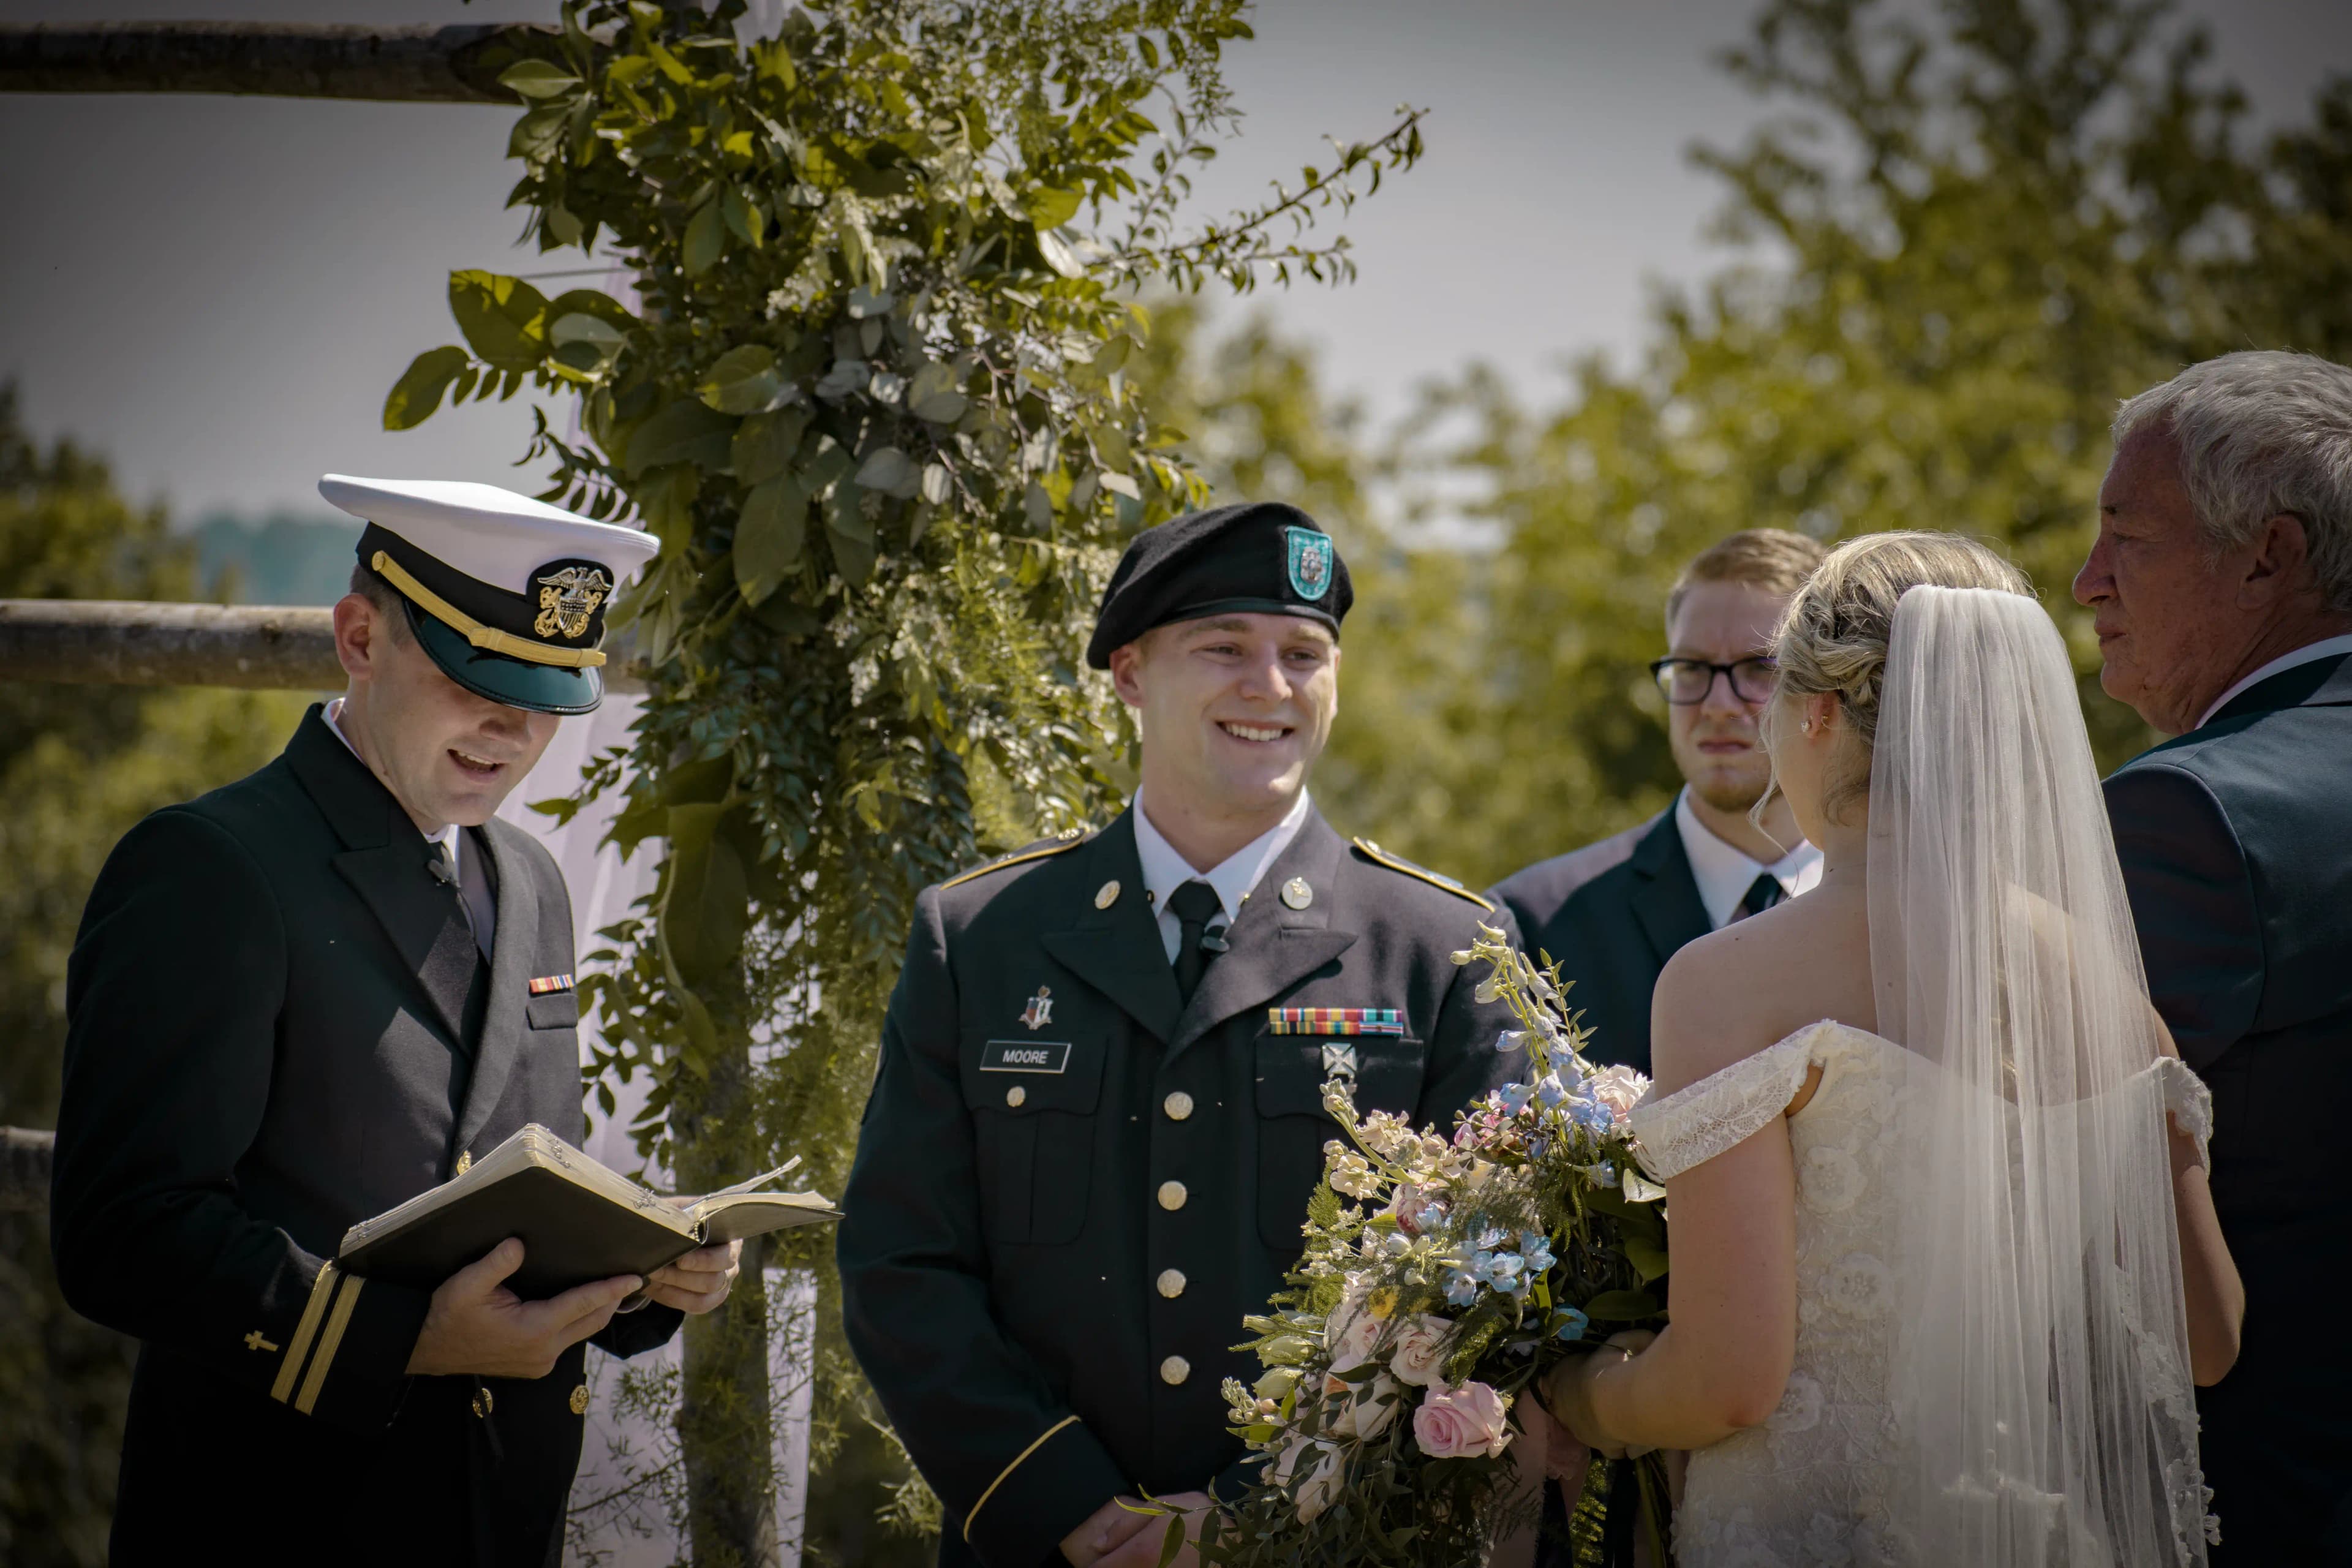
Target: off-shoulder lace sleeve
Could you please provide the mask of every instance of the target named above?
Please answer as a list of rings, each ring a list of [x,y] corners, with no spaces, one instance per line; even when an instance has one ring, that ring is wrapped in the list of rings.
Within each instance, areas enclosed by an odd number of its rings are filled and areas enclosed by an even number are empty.
[[[2212,1101],[2209,1088],[2178,1058],[2163,1057],[2155,1065],[2160,1081],[2165,1107],[2184,1132],[2193,1139],[2200,1164],[2210,1172],[2209,1146],[2213,1122]]]
[[[1697,1166],[1748,1139],[1783,1111],[1803,1084],[1818,1043],[1837,1026],[1823,1020],[1661,1100],[1636,1104],[1630,1117],[1631,1129],[1641,1143],[1642,1163],[1654,1179],[1664,1181]]]

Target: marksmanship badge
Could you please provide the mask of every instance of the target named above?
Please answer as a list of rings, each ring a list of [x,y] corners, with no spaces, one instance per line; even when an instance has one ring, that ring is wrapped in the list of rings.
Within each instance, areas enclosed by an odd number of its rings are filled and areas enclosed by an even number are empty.
[[[536,581],[541,587],[538,615],[533,623],[533,631],[541,638],[577,638],[586,634],[592,616],[612,590],[612,582],[598,569],[571,565]]]
[[[1318,531],[1290,525],[1283,530],[1286,538],[1288,581],[1293,590],[1302,598],[1311,601],[1322,600],[1332,585],[1334,546],[1330,536]]]

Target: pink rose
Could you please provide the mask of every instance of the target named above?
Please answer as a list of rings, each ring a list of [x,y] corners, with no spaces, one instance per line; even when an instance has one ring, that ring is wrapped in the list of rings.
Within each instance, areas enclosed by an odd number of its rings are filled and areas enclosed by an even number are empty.
[[[1622,1125],[1627,1121],[1631,1111],[1648,1090],[1648,1080],[1633,1069],[1622,1065],[1612,1065],[1592,1074],[1586,1086],[1593,1098],[1608,1108],[1616,1122]]]
[[[1333,1354],[1335,1369],[1344,1371],[1369,1357],[1378,1342],[1383,1326],[1366,1308],[1363,1291],[1352,1287],[1326,1321],[1326,1348]]]
[[[1394,1377],[1407,1384],[1426,1387],[1437,1382],[1444,1347],[1453,1325],[1444,1319],[1419,1313],[1401,1327],[1391,1350],[1390,1363]]]
[[[1432,1383],[1413,1415],[1412,1426],[1417,1445],[1425,1455],[1434,1458],[1501,1456],[1512,1437],[1506,1422],[1507,1402],[1491,1386],[1473,1381],[1455,1389]]]
[[[1368,1441],[1383,1432],[1402,1403],[1396,1381],[1383,1373],[1354,1384],[1339,1376],[1326,1376],[1324,1403],[1331,1414],[1325,1429],[1333,1436]]]

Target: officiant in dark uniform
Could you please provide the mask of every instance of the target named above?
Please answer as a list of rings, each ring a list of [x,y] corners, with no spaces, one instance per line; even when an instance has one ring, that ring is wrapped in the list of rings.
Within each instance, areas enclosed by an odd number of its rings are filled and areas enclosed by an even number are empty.
[[[2243,1286],[2242,1342],[2229,1374],[2198,1393],[2203,1468],[2221,1530],[2212,1564],[2352,1564],[2352,1357],[2341,1350],[2340,1305],[2352,1277],[2352,1170],[2343,1158],[2345,1110],[2352,1100],[2352,369],[2305,354],[2243,352],[2200,363],[2126,404],[2115,421],[2116,452],[2100,494],[2101,532],[2074,592],[2095,614],[2104,689],[2176,738],[2136,758],[2106,781],[2105,795],[2153,997],[2188,1063],[2213,1091],[2210,1193]]]
[[[1219,1385],[1259,1370],[1235,1345],[1299,1254],[1306,1204],[1336,1128],[1321,1108],[1327,1080],[1350,1081],[1360,1109],[1385,1108],[1450,1131],[1457,1110],[1526,1064],[1495,1049],[1508,1012],[1473,997],[1479,973],[1449,958],[1505,915],[1458,885],[1328,826],[1305,789],[1337,710],[1339,631],[1353,589],[1328,535],[1296,508],[1258,503],[1190,515],[1146,531],[1130,546],[1108,588],[1087,656],[1139,716],[1143,783],[1132,805],[1102,829],[1044,842],[921,893],[845,1197],[839,1245],[846,1334],[899,1435],[946,1509],[942,1563],[1157,1563],[1162,1532],[1118,1504],[1144,1491],[1189,1511],[1251,1477]]]
[[[686,1311],[716,1307],[734,1275],[730,1248],[705,1248],[641,1281],[632,1275],[527,1303],[501,1286],[523,1254],[512,1238],[431,1292],[344,1273],[333,1261],[344,1230],[446,1180],[530,1121],[583,1139],[571,909],[558,867],[535,839],[491,815],[543,752],[562,715],[593,710],[604,692],[599,646],[610,597],[655,553],[655,540],[483,485],[325,479],[321,494],[366,520],[352,592],[333,611],[345,695],[308,713],[281,757],[245,780],[147,817],[115,847],[91,892],[68,974],[68,1031],[51,1210],[58,1278],[75,1309],[142,1342],[130,1398],[110,1557],[122,1565],[320,1554],[346,1562],[552,1564],[587,1407],[583,1341],[625,1355],[666,1342]]]
[[[1822,857],[1802,839],[1784,802],[1768,806],[1760,826],[1748,815],[1769,787],[1771,771],[1758,731],[1758,718],[1772,689],[1771,638],[1780,613],[1824,557],[1817,541],[1786,531],[1761,529],[1730,534],[1690,561],[1669,593],[1665,611],[1666,651],[1651,668],[1666,707],[1671,753],[1685,783],[1674,805],[1650,821],[1582,848],[1531,865],[1496,886],[1486,896],[1512,911],[1531,952],[1547,952],[1573,984],[1568,1001],[1593,1033],[1587,1053],[1599,1062],[1650,1070],[1650,1007],[1657,978],[1668,960],[1686,943],[1812,886]]]

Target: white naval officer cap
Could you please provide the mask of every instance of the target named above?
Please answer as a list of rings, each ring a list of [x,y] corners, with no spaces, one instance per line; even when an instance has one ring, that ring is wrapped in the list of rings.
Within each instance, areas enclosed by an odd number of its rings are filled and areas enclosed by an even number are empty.
[[[604,615],[615,595],[658,552],[659,540],[637,529],[598,521],[497,487],[467,481],[374,479],[331,474],[321,477],[319,491],[331,504],[366,521],[356,555],[400,595],[418,641],[449,678],[470,691],[504,705],[558,714],[585,713],[598,707],[604,693],[602,640]]]

